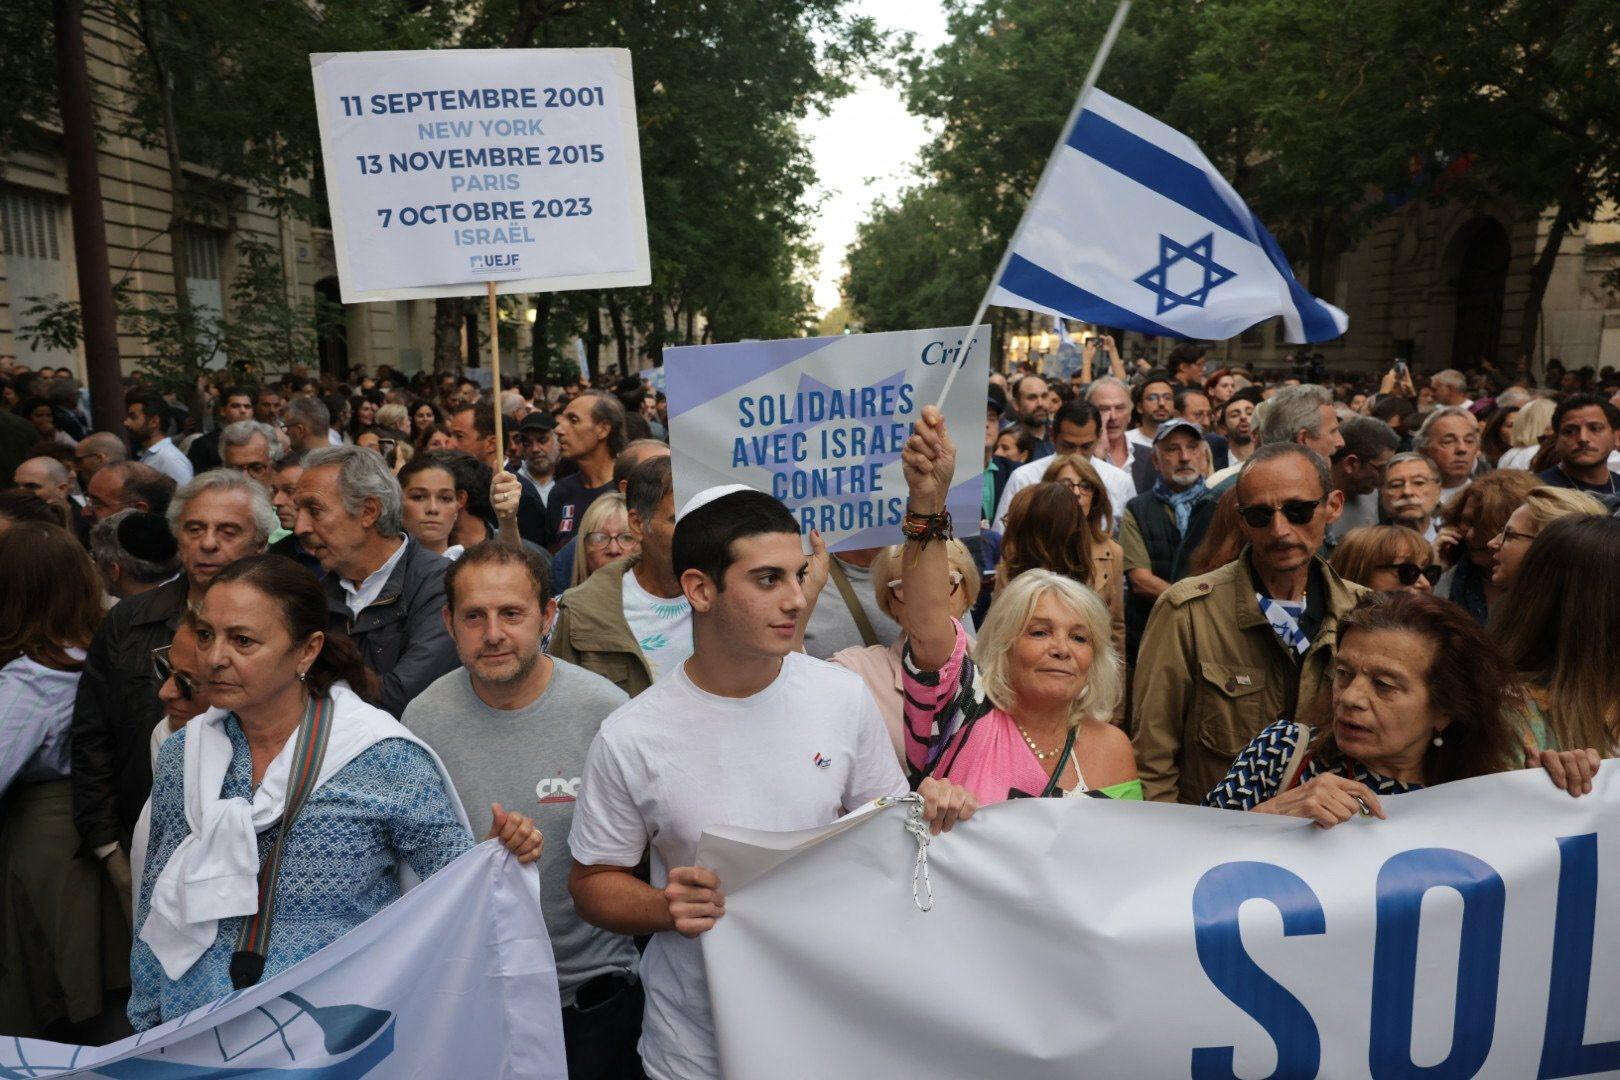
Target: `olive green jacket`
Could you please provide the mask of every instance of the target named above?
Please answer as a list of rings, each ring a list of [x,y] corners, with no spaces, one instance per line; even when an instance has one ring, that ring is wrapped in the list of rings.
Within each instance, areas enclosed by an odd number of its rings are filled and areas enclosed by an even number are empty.
[[[638,556],[630,556],[602,566],[582,583],[564,592],[558,600],[558,614],[547,651],[552,656],[585,668],[608,679],[633,698],[653,683],[652,671],[623,614],[623,577],[636,563]]]
[[[1245,550],[1238,559],[1205,575],[1180,580],[1158,598],[1144,632],[1132,683],[1133,744],[1146,799],[1196,804],[1225,777],[1233,760],[1260,731],[1283,715],[1311,722],[1311,710],[1326,700],[1339,620],[1368,590],[1339,578],[1319,556],[1313,560],[1327,604],[1304,658],[1285,648],[1259,608]]]

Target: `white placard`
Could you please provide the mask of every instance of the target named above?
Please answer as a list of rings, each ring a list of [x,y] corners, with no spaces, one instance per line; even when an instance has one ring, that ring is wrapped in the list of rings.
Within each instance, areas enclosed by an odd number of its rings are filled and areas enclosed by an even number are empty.
[[[502,293],[644,286],[651,280],[630,54],[623,49],[536,49],[532,50],[462,50],[313,54],[311,60],[341,296],[344,303],[482,294],[491,280]]]

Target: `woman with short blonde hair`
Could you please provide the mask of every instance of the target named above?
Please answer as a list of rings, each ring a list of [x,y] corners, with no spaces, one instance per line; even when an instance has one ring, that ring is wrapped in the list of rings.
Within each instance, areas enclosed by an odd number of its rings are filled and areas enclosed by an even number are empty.
[[[1497,469],[1529,469],[1532,461],[1542,447],[1542,437],[1550,432],[1552,417],[1556,408],[1556,403],[1547,398],[1537,398],[1522,406],[1515,415],[1509,449],[1497,460]]]
[[[1517,576],[1519,567],[1535,538],[1552,522],[1566,516],[1587,516],[1606,517],[1610,512],[1600,500],[1590,494],[1573,489],[1539,486],[1530,491],[1523,502],[1507,519],[1497,534],[1487,543],[1493,559],[1489,579],[1499,588],[1506,589]]]
[[[1052,797],[1096,791],[1115,798],[1142,798],[1129,738],[1109,721],[1122,694],[1121,662],[1111,640],[1109,609],[1095,593],[1073,578],[1033,567],[1012,579],[993,602],[970,656],[966,631],[949,610],[949,564],[943,539],[950,522],[943,505],[954,472],[955,451],[938,410],[930,405],[915,426],[902,456],[909,493],[901,571],[906,600],[901,622],[908,638],[903,668],[907,760],[914,775],[948,780],[967,789],[981,805],[1023,796]]]
[[[581,517],[570,586],[578,586],[592,573],[607,563],[640,552],[640,543],[630,531],[625,497],[617,492],[609,492],[595,499]]]

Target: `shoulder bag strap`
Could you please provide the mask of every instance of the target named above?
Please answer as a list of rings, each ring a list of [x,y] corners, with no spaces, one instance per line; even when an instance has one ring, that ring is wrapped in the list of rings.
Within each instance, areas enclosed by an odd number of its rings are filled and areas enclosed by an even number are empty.
[[[854,621],[864,644],[869,647],[880,643],[870,619],[855,594],[851,584],[836,556],[829,555],[829,573],[837,588],[849,613]]]
[[[296,742],[279,831],[271,850],[260,869],[257,912],[244,919],[230,964],[233,988],[239,990],[256,984],[262,976],[273,924],[276,887],[285,842],[302,807],[315,786],[329,741],[333,703],[329,697],[311,700]]]
[[[1310,725],[1298,724],[1299,736],[1286,763],[1281,783],[1278,789],[1279,793],[1290,790],[1296,784],[1299,774],[1309,755],[1308,748],[1314,730]]]

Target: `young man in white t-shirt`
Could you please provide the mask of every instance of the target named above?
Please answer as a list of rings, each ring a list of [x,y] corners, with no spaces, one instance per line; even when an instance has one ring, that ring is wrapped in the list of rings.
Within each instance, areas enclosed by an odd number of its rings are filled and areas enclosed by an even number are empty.
[[[807,606],[805,582],[811,571],[793,517],[778,501],[739,485],[702,492],[682,509],[673,536],[673,565],[692,611],[693,653],[680,667],[607,717],[590,749],[569,840],[574,863],[569,884],[577,912],[589,923],[621,934],[653,934],[640,971],[647,1000],[640,1049],[645,1070],[653,1080],[707,1080],[720,1076],[702,954],[695,939],[725,914],[724,886],[710,870],[693,865],[700,835],[714,824],[784,831],[822,826],[876,798],[908,790],[876,705],[859,676],[796,651]],[[971,815],[977,805],[963,788],[929,778],[919,789],[937,831]],[[651,885],[636,878],[633,870],[651,848]]]

